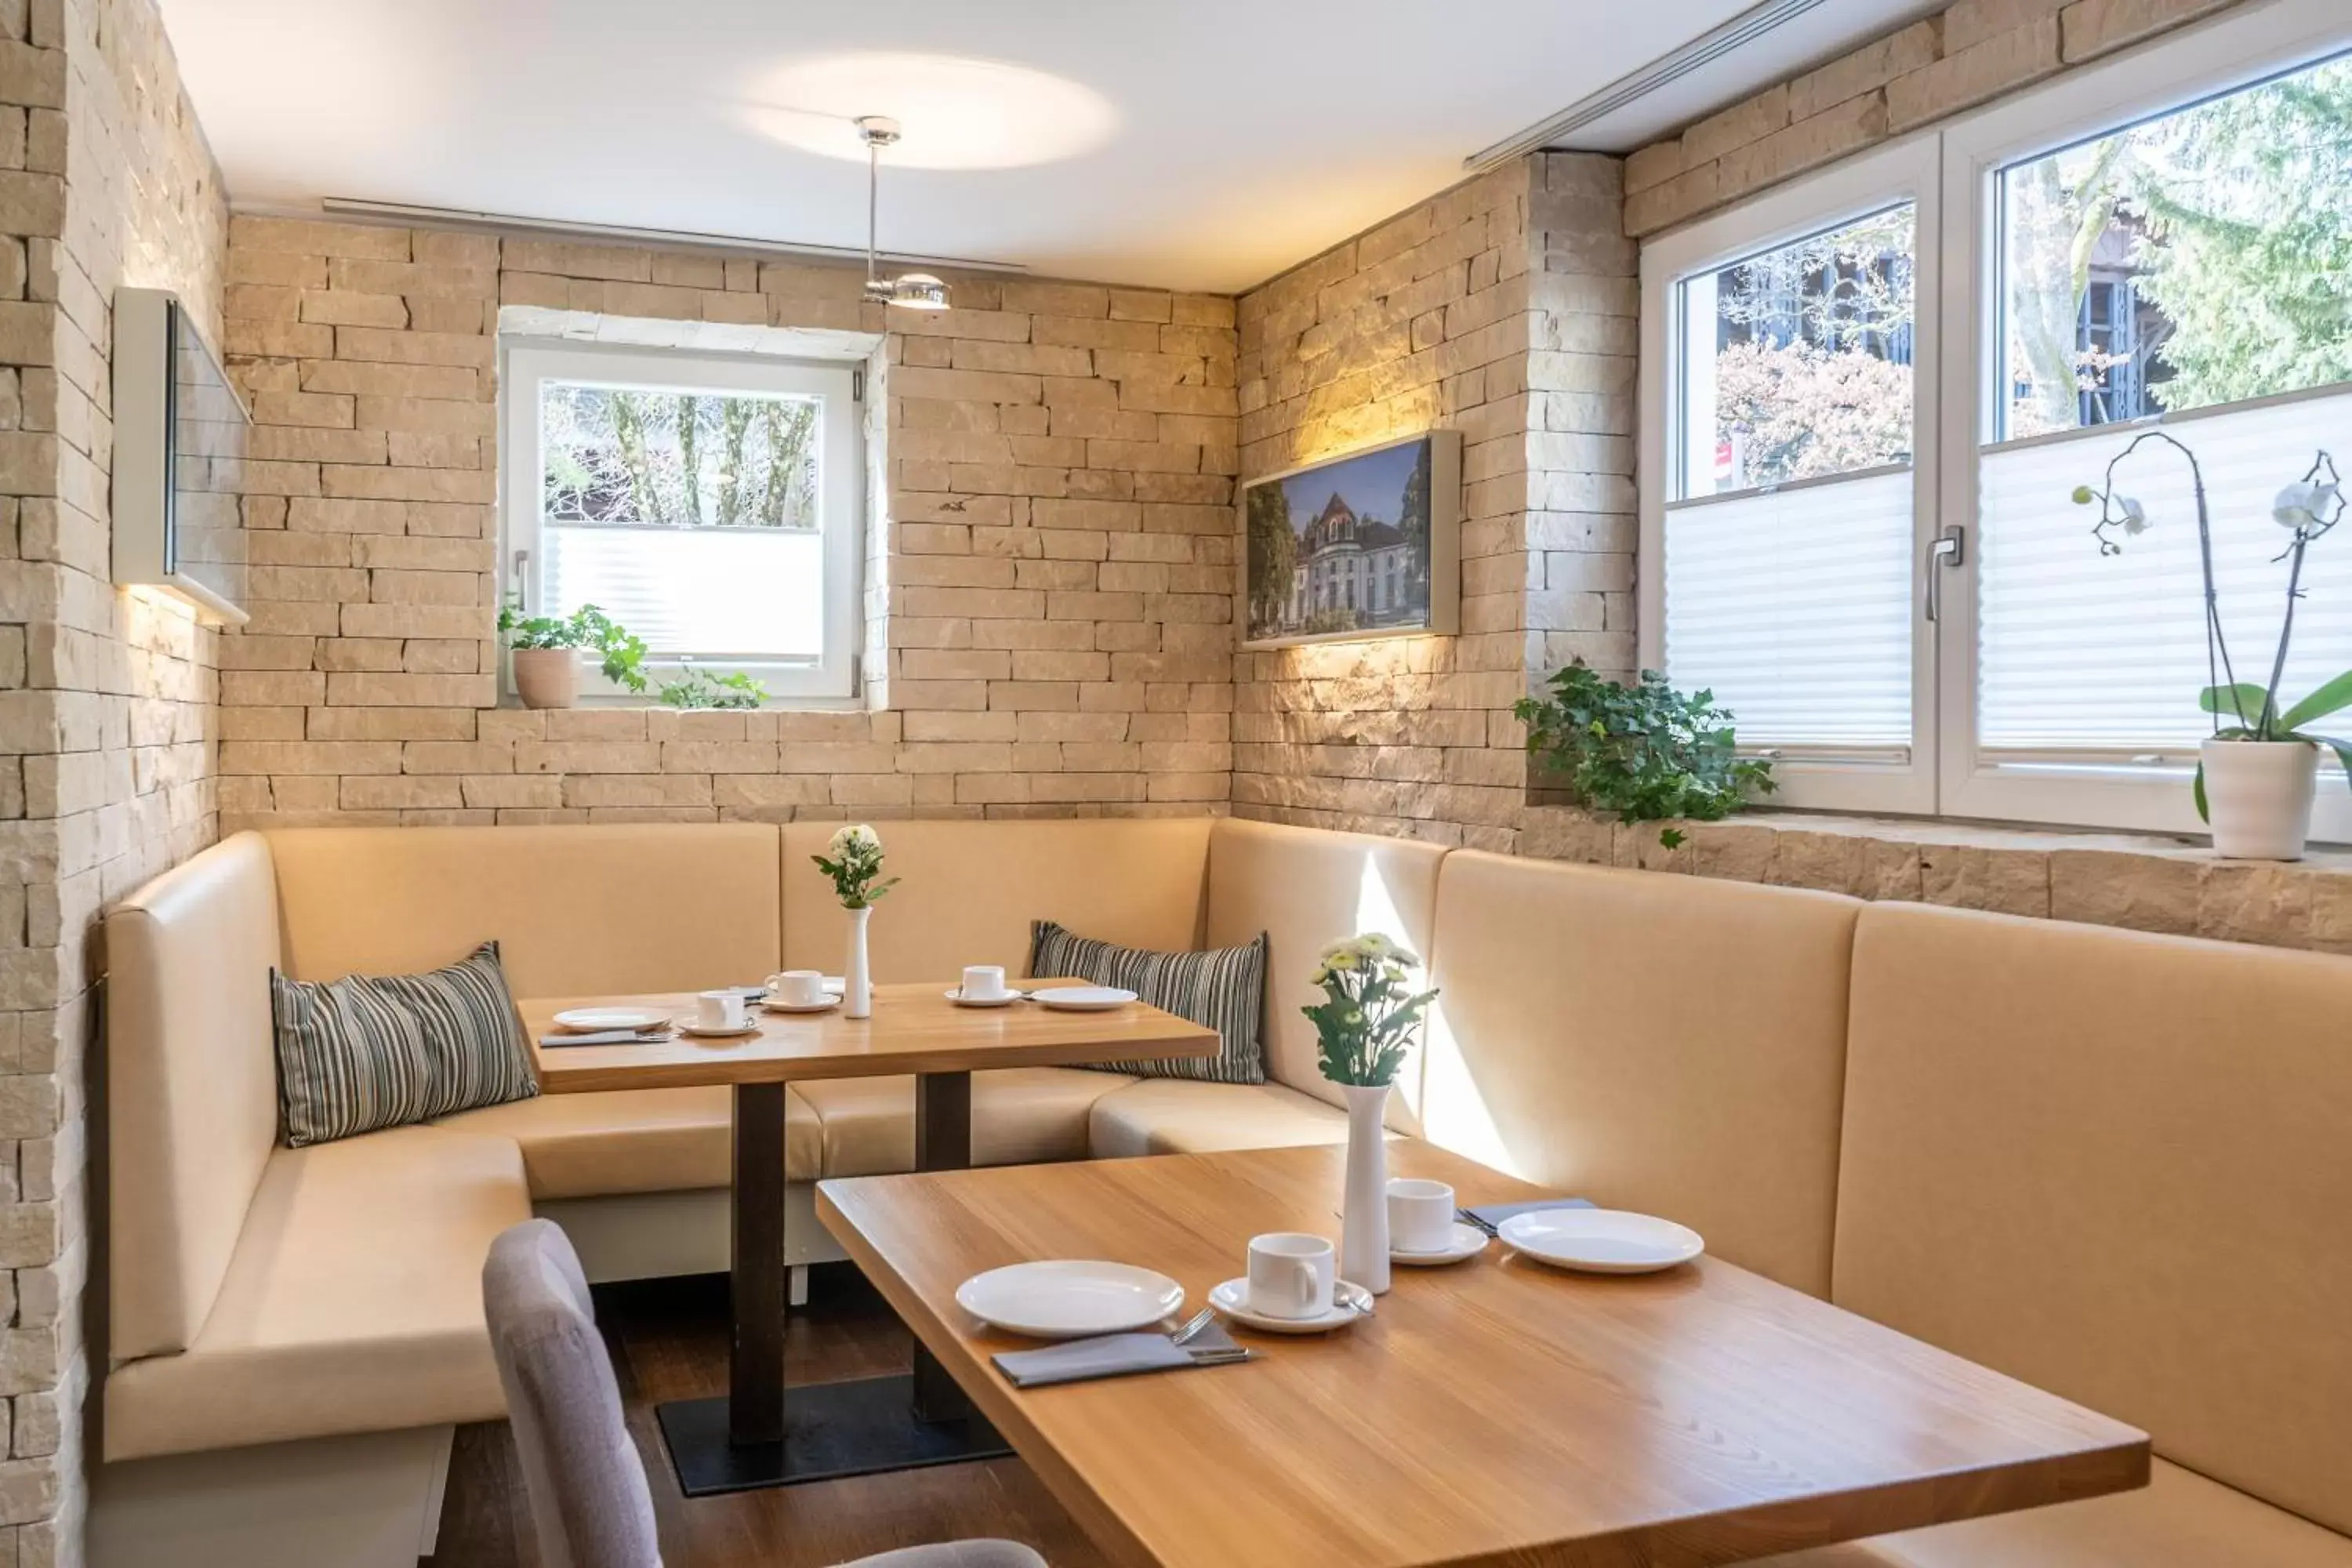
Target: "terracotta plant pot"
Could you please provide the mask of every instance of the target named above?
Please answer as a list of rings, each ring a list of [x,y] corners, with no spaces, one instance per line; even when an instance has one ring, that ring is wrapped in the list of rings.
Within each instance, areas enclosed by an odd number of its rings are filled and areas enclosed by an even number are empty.
[[[517,648],[511,652],[515,688],[527,709],[569,709],[576,704],[580,678],[580,658],[576,649]]]
[[[2231,858],[2292,860],[2302,858],[2314,803],[2318,749],[2305,742],[2259,742],[2214,739],[2202,742],[2201,754],[2210,824],[2216,853]]]

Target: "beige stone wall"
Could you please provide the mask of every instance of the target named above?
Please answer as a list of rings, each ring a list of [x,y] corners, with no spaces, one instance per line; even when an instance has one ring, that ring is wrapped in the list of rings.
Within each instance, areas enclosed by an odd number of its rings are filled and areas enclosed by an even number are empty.
[[[1243,474],[1275,472],[1433,426],[1459,429],[1465,437],[1461,636],[1322,645],[1241,654],[1236,666],[1233,802],[1236,813],[1312,826],[1394,833],[1486,848],[1512,849],[1527,787],[1524,732],[1509,710],[1534,674],[1577,658],[1618,671],[1632,665],[1633,387],[1635,322],[1635,251],[1620,228],[1619,161],[1579,154],[1521,159],[1439,195],[1245,295],[1240,302]]]
[[[1811,169],[1992,100],[2072,66],[2082,64],[2234,5],[2242,0],[1953,0],[1947,9],[1749,98],[1633,154],[1626,163],[1626,231],[1639,237],[1663,230]]]
[[[212,839],[215,637],[171,600],[110,586],[111,300],[120,285],[175,289],[216,337],[226,213],[220,183],[151,0],[35,0],[0,7],[0,1563],[30,1565],[78,1562],[84,1497],[79,1413],[90,1370],[80,1295],[90,1270],[84,1078],[96,1040],[99,907]]]
[[[1675,823],[1685,841],[1670,850],[1660,840],[1664,824],[1622,824],[1559,807],[1532,807],[1523,818],[1522,852],[1540,858],[1822,889],[1867,899],[1915,901],[2220,940],[2352,953],[2352,851],[2319,851],[2293,865],[2219,860],[2200,843],[2138,836],[2004,828],[1969,824],[1755,813],[1717,823]]]
[[[885,503],[866,566],[869,711],[695,713],[608,708],[541,714],[497,706],[494,331],[502,303],[652,318],[883,331],[854,268],[462,233],[239,217],[231,225],[227,348],[261,426],[247,513],[256,616],[244,634],[222,639],[222,826],[752,819],[847,816],[1192,812],[1223,808],[1229,781],[1235,344],[1230,300],[993,277],[956,279],[954,310],[892,313],[868,406]]]

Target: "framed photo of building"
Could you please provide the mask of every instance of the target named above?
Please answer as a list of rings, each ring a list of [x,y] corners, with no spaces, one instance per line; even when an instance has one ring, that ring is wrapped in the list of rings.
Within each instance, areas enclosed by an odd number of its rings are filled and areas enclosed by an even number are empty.
[[[1458,627],[1461,437],[1456,430],[1422,433],[1243,482],[1240,500],[1244,532],[1244,647],[1270,647],[1307,643],[1454,633]]]

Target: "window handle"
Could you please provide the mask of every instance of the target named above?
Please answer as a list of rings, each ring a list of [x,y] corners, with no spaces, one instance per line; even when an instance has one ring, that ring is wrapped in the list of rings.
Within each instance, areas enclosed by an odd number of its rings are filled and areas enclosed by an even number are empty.
[[[512,595],[525,615],[530,612],[529,595],[530,580],[528,571],[530,553],[529,549],[516,549],[512,555],[513,569]]]
[[[1965,530],[1960,524],[1946,526],[1929,545],[1927,552],[1927,568],[1924,611],[1927,621],[1933,623],[1940,619],[1942,568],[1957,568],[1965,563]]]

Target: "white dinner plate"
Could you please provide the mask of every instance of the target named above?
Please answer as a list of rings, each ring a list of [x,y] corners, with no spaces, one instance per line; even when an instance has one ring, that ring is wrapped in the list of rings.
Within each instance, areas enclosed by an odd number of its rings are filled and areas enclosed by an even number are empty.
[[[1248,1304],[1246,1277],[1223,1282],[1210,1289],[1209,1302],[1226,1316],[1247,1326],[1271,1332],[1299,1334],[1326,1332],[1348,1326],[1374,1311],[1374,1299],[1369,1290],[1346,1279],[1335,1281],[1334,1304],[1328,1311],[1313,1317],[1298,1318],[1276,1317],[1254,1311]]]
[[[578,1032],[603,1032],[617,1030],[641,1031],[668,1024],[671,1015],[659,1010],[637,1007],[584,1007],[559,1011],[551,1021],[556,1028]]]
[[[759,1033],[759,1026],[752,1022],[739,1027],[716,1028],[707,1027],[696,1023],[683,1022],[677,1026],[681,1034],[698,1038],[737,1038]]]
[[[843,999],[837,994],[832,994],[816,1003],[787,1003],[771,998],[761,1005],[769,1012],[785,1014],[810,1014],[828,1011],[840,1005]]]
[[[1701,1256],[1704,1241],[1697,1232],[1670,1221],[1630,1212],[1598,1209],[1557,1209],[1518,1214],[1504,1220],[1497,1230],[1501,1239],[1516,1251],[1542,1262],[1579,1271],[1622,1274],[1647,1273],[1672,1268]]]
[[[1009,990],[999,996],[988,998],[965,996],[960,987],[949,989],[943,993],[945,998],[961,1006],[981,1008],[1001,1007],[1023,1000],[1023,994],[1015,990]]]
[[[1103,986],[1066,986],[1043,989],[1031,993],[1031,998],[1045,1006],[1058,1010],[1088,1011],[1108,1011],[1134,1003],[1138,998],[1137,993],[1120,988]]]
[[[1059,1339],[1134,1331],[1149,1327],[1178,1311],[1185,1302],[1182,1287],[1164,1274],[1130,1265],[1099,1260],[1043,1260],[1013,1265],[983,1272],[964,1281],[955,1292],[959,1304],[974,1316],[999,1329],[1030,1337]]]
[[[1453,1224],[1448,1247],[1435,1251],[1421,1252],[1391,1247],[1391,1258],[1395,1264],[1416,1267],[1442,1267],[1464,1261],[1477,1255],[1485,1249],[1489,1240],[1488,1234],[1472,1225],[1457,1221]]]

